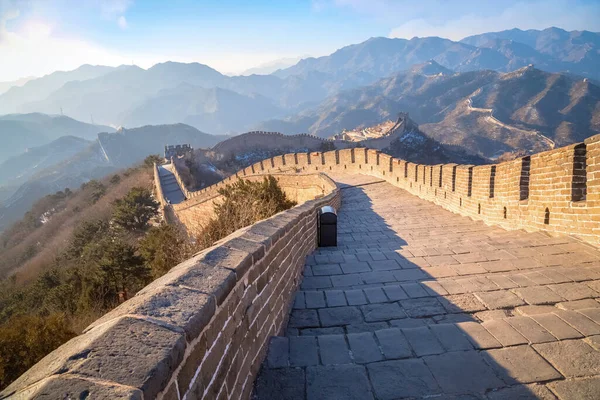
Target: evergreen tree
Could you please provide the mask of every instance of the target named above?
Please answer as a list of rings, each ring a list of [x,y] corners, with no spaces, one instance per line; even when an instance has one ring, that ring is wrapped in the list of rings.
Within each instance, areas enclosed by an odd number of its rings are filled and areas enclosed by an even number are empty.
[[[157,215],[159,204],[153,199],[149,190],[141,187],[133,187],[124,198],[114,201],[113,219],[115,223],[128,230],[132,231],[145,229],[150,219]]]
[[[152,227],[145,236],[139,243],[139,251],[144,260],[146,265],[152,272],[153,277],[156,278],[163,275],[176,265],[185,259],[190,254],[187,250],[186,241],[180,231],[175,227],[171,225],[162,225],[158,227]]]

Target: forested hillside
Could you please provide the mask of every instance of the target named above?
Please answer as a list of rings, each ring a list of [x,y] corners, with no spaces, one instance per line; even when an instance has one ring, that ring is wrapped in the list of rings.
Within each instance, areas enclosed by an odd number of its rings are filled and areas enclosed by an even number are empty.
[[[38,201],[28,213],[0,236],[0,275],[4,278],[0,284],[0,387],[4,387],[50,351],[82,331],[87,325],[112,308],[133,295],[141,288],[189,255],[183,237],[175,227],[158,224],[158,204],[152,196],[152,161],[156,158],[150,157],[145,164],[116,173],[101,180],[92,180],[74,191],[67,189],[45,197]]]

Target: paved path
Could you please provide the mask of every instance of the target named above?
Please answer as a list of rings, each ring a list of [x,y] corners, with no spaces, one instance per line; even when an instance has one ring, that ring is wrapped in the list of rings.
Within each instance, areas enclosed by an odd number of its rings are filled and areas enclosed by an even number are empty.
[[[267,358],[255,385],[254,397],[258,399],[391,399],[414,398],[459,399],[600,399],[600,274],[600,251],[571,237],[554,238],[542,233],[509,232],[453,214],[390,185],[365,176],[333,178],[355,186],[342,189],[343,199],[338,221],[338,248],[321,248],[308,258],[303,280],[291,313],[286,336],[272,338]]]
[[[159,172],[159,176],[161,185],[165,198],[172,204],[177,204],[185,200],[185,197],[180,187],[172,170],[171,164],[167,164],[158,166]]]

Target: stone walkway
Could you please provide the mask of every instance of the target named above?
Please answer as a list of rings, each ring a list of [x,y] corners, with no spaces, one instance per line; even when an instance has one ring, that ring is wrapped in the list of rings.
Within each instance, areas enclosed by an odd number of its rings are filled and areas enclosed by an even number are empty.
[[[184,201],[185,197],[180,187],[172,170],[173,166],[170,164],[167,164],[158,166],[159,176],[161,187],[164,195],[167,201],[171,204],[177,204]]]
[[[542,233],[510,232],[453,214],[390,185],[367,176],[340,177],[333,178],[350,186],[343,188],[342,208],[338,214],[338,248],[320,248],[307,259],[303,280],[291,313],[286,336],[272,338],[267,358],[255,385],[254,399],[381,399],[426,398],[447,399],[600,399],[600,283],[600,251],[571,237],[554,238]]]

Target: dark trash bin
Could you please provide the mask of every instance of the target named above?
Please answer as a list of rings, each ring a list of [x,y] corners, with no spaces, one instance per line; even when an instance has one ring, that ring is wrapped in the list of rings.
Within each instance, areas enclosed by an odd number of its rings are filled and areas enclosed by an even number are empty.
[[[318,242],[320,247],[326,247],[337,246],[337,216],[336,212],[334,208],[330,206],[326,206],[319,209],[318,228]]]

